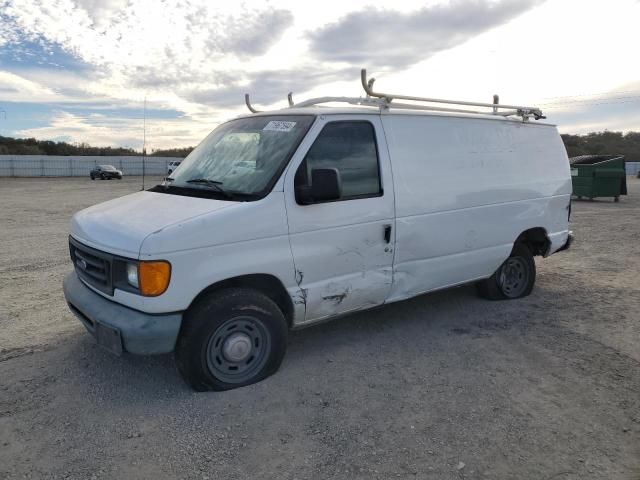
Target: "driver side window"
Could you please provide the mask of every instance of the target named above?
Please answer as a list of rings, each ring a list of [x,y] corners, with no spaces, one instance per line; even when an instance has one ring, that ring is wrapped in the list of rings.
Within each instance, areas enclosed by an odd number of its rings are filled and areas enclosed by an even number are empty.
[[[342,186],[342,196],[339,200],[346,200],[378,196],[382,195],[376,139],[373,125],[367,121],[337,121],[326,124],[314,142],[297,171],[295,177],[295,185],[309,185],[312,170],[333,168],[337,169],[340,175]]]

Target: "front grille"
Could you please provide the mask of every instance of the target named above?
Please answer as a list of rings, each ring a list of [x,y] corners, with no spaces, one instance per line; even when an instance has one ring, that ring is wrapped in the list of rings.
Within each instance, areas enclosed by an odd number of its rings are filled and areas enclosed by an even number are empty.
[[[76,273],[84,281],[95,288],[109,295],[113,295],[113,284],[112,277],[113,255],[92,248],[80,243],[71,237],[69,237],[70,256],[75,268]]]

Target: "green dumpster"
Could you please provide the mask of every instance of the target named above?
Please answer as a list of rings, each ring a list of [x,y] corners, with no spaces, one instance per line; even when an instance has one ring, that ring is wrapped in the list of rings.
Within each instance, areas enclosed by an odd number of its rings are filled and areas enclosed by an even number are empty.
[[[579,198],[585,197],[591,199],[598,197],[613,197],[615,202],[619,201],[619,195],[627,195],[627,190],[625,164],[624,156],[612,155],[584,155],[570,158],[570,162],[573,190],[573,195]]]

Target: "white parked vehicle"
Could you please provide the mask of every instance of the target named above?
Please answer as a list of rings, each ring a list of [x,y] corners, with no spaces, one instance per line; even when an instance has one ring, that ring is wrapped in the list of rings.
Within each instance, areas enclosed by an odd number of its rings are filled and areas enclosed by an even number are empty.
[[[170,161],[167,166],[167,174],[170,175],[172,174],[181,163],[181,161]]]
[[[461,284],[477,282],[479,294],[490,299],[516,299],[531,293],[536,275],[534,256],[548,256],[571,245],[569,227],[571,180],[566,151],[555,126],[532,122],[529,117],[544,118],[536,108],[426,99],[374,92],[362,71],[367,98],[323,98],[306,101],[278,111],[254,113],[219,125],[162,185],[88,208],[73,215],[69,246],[75,270],[64,279],[64,292],[70,307],[100,344],[117,353],[153,354],[175,351],[177,366],[188,383],[196,390],[224,390],[256,382],[276,372],[285,353],[287,331],[334,317]],[[357,105],[335,109],[316,106],[328,102],[345,102]],[[489,109],[482,113],[450,107],[452,103]],[[434,107],[432,103],[448,103],[449,107]]]

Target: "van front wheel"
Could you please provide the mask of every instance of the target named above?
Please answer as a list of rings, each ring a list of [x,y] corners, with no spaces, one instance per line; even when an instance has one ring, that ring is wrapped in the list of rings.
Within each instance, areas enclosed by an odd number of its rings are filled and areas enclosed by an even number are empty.
[[[527,296],[531,293],[535,282],[536,274],[536,269],[533,255],[527,246],[523,244],[516,244],[514,247],[510,256],[498,269],[492,276],[487,279],[477,283],[477,289],[480,296],[490,300],[515,299]]]
[[[217,390],[227,390],[255,383],[275,373],[280,365],[286,350],[287,324],[283,314],[277,305],[270,299],[259,292],[246,289],[225,289],[211,294],[200,300],[185,314],[175,353],[177,367],[186,382],[196,391]]]

